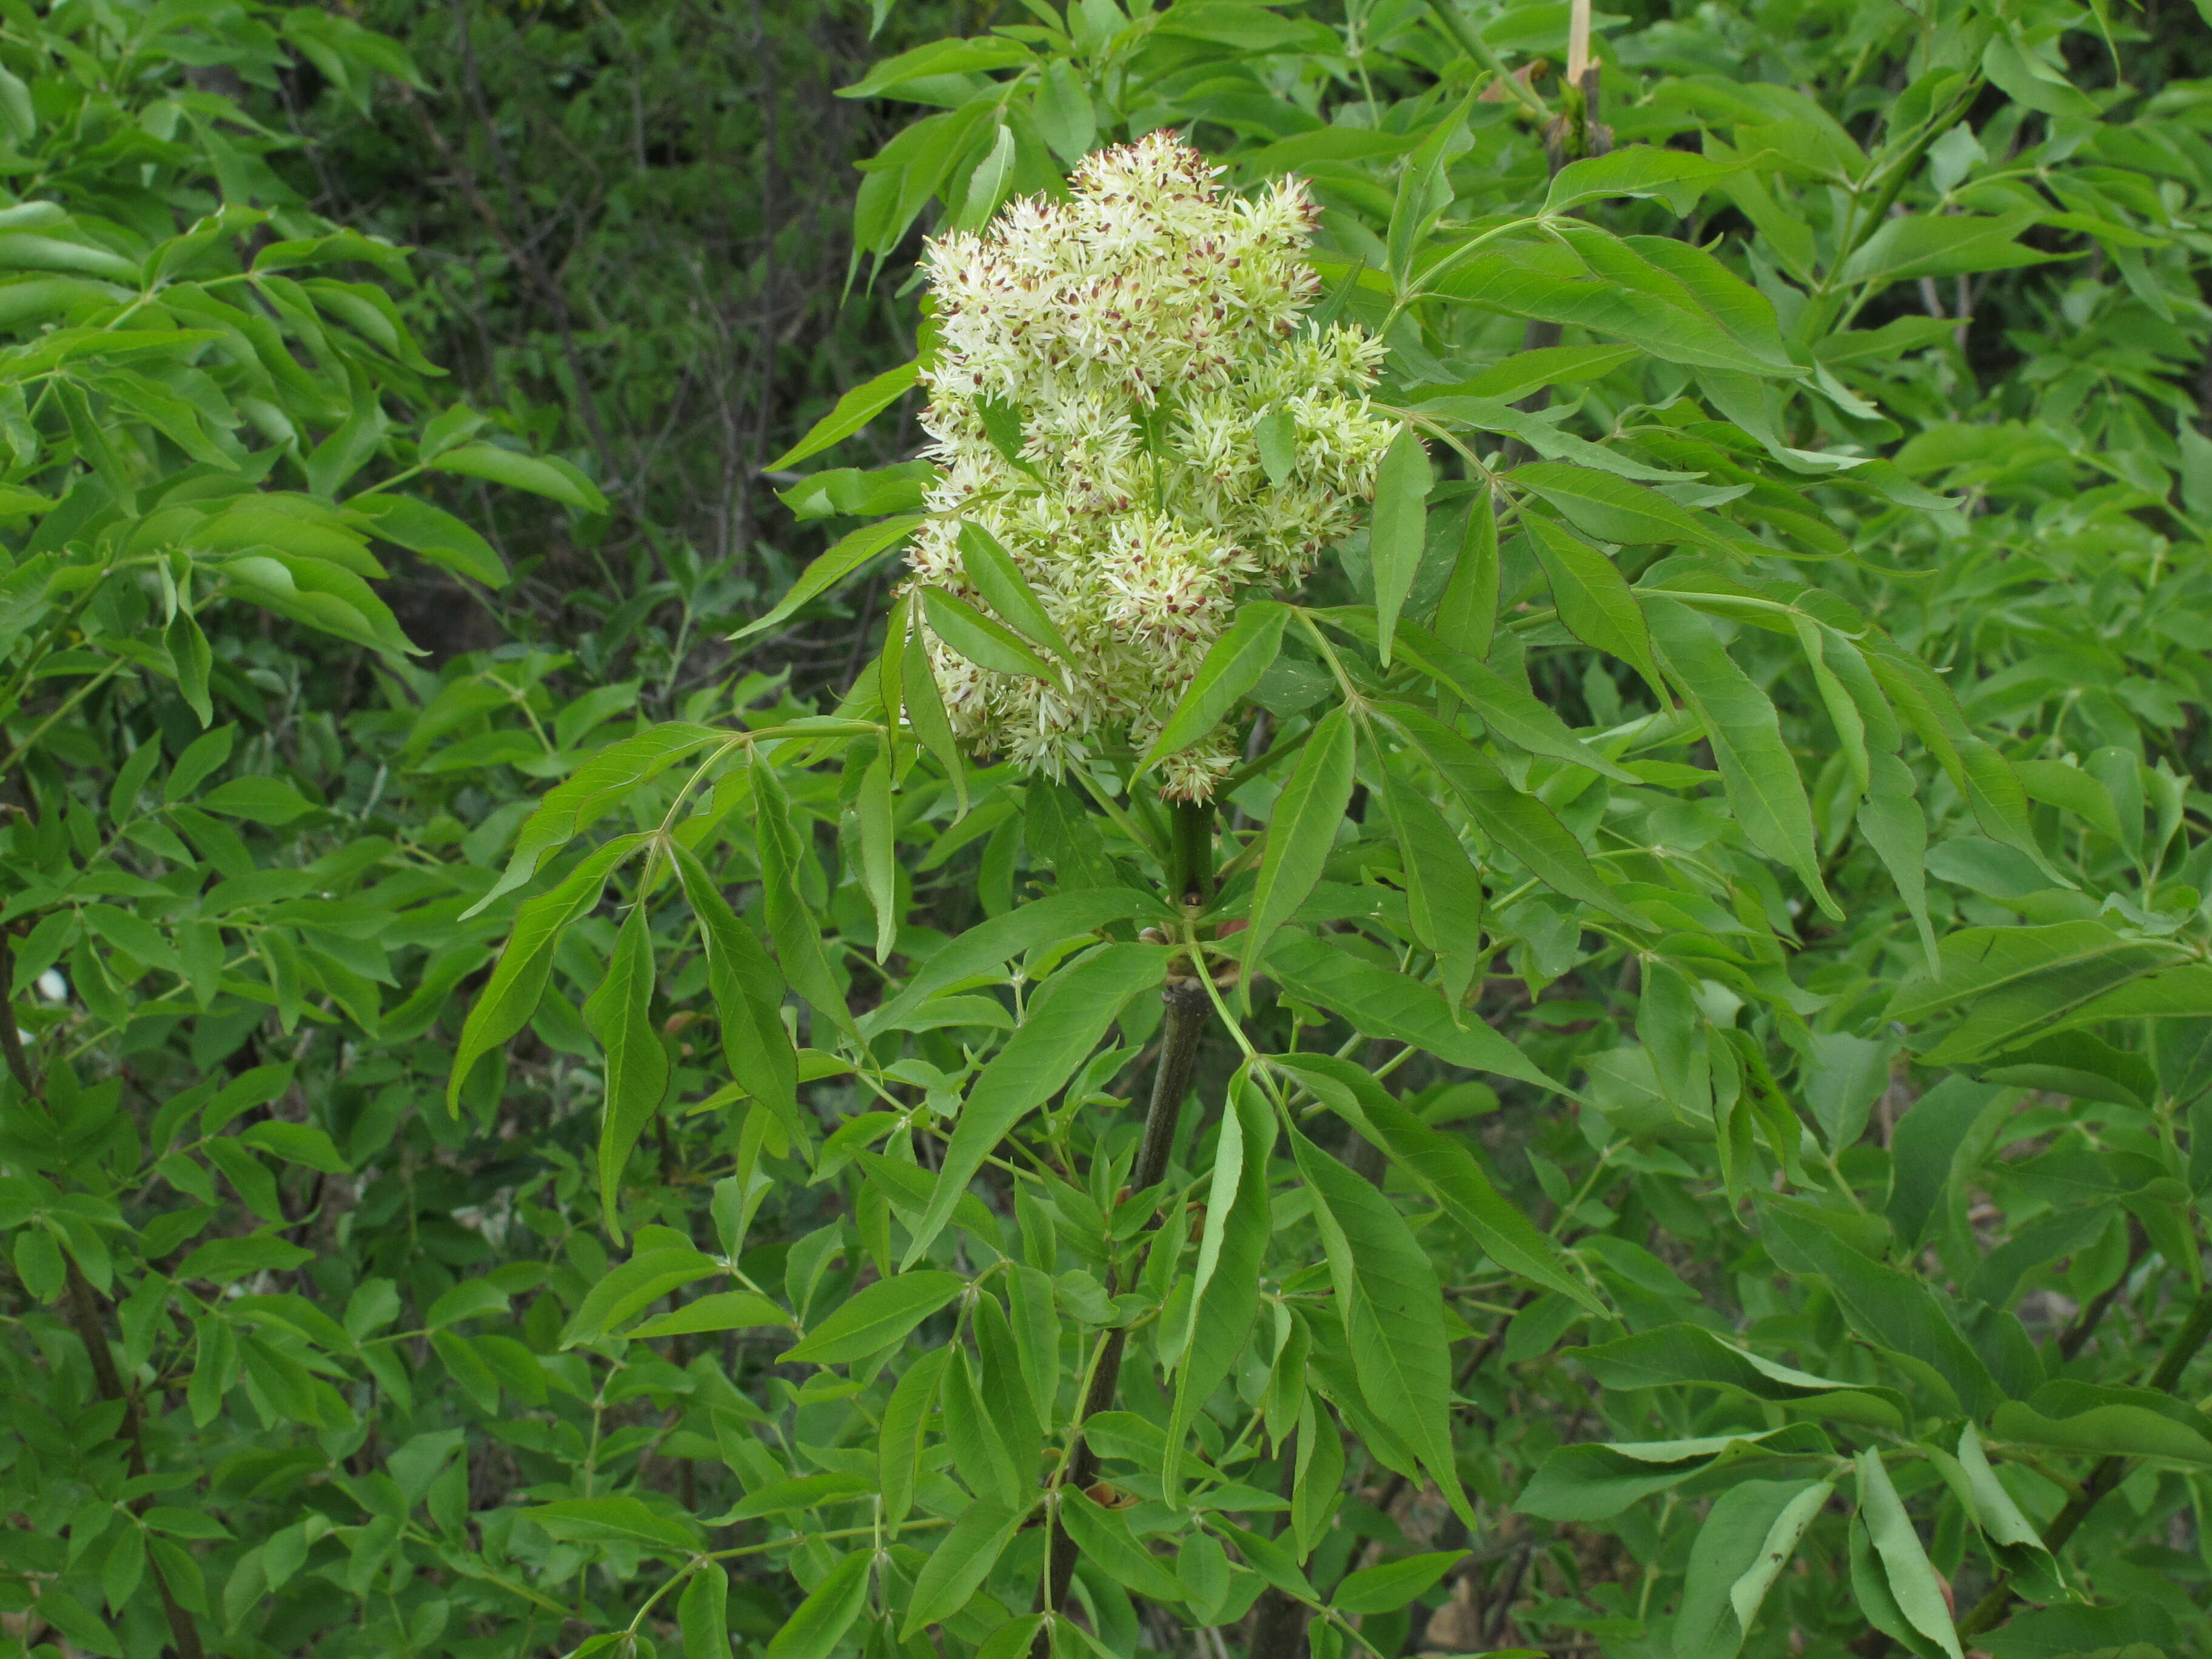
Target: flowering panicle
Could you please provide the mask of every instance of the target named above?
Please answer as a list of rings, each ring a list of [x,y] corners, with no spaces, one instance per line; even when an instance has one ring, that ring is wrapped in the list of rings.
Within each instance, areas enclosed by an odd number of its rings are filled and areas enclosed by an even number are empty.
[[[918,623],[955,731],[980,753],[1008,755],[1026,770],[1058,775],[1099,737],[1148,744],[1231,617],[1241,586],[1297,585],[1323,547],[1351,529],[1395,428],[1366,404],[1382,345],[1353,328],[1299,329],[1319,282],[1303,258],[1316,211],[1297,180],[1252,202],[1225,194],[1202,156],[1170,134],[1089,155],[1073,177],[1071,199],[1013,202],[981,235],[957,232],[931,242],[925,258],[939,328],[923,422],[942,474],[908,559],[916,580],[984,606],[964,573],[958,543],[961,522],[980,524],[1007,550],[1071,648],[1063,684],[981,669]],[[1163,792],[1176,799],[1206,799],[1235,757],[1219,734],[1164,763]],[[1278,483],[1263,464],[1260,424],[1274,413],[1290,464]]]

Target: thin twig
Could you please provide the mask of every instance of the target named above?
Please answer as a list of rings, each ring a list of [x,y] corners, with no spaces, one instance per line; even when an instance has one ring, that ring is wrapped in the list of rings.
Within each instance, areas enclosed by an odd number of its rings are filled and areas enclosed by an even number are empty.
[[[2075,1322],[2058,1339],[2057,1348],[2062,1361],[2071,1362],[2087,1342],[2148,1251],[2149,1240],[2140,1222],[2131,1215],[2129,1219],[2130,1249],[2126,1266],[2116,1279],[2079,1315]]]
[[[2159,1365],[2146,1386],[2154,1392],[2170,1393],[2212,1333],[2212,1285],[2201,1291],[2169,1341]],[[2094,1508],[2123,1480],[2131,1460],[2116,1454],[2100,1460],[2083,1485],[2045,1531],[2044,1543],[2055,1556]],[[1956,1627],[1961,1638],[1974,1636],[1991,1629],[2004,1618],[2017,1594],[2011,1574],[2002,1576]]]

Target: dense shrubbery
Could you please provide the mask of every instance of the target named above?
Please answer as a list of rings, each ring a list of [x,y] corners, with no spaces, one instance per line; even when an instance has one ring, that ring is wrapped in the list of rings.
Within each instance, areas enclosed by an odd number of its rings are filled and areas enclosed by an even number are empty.
[[[0,725],[9,1019],[0,1021],[0,1295],[12,1431],[0,1444],[0,1651],[122,1655],[928,1654],[1747,1654],[2204,1652],[2212,1568],[2201,1194],[2212,1187],[2212,750],[2207,267],[2212,70],[2197,18],[2063,8],[1686,7],[1597,17],[1599,73],[1569,85],[1571,7],[1077,1],[1064,9],[365,6],[0,3]],[[941,696],[1030,709],[1102,641],[1024,482],[1079,517],[1099,453],[1139,484],[1201,453],[1237,502],[1286,500],[1322,457],[1313,411],[1171,399],[1125,428],[981,392],[949,414],[973,453],[925,502],[919,400],[957,367],[909,276],[923,229],[979,228],[1101,144],[1182,131],[1246,194],[1296,174],[1319,203],[1304,320],[1382,341],[1376,506],[1302,587],[1215,595],[1167,727],[1103,726],[1058,777],[963,757]],[[1159,798],[1160,762],[1220,744],[1211,801]],[[891,598],[919,526],[928,587]]]

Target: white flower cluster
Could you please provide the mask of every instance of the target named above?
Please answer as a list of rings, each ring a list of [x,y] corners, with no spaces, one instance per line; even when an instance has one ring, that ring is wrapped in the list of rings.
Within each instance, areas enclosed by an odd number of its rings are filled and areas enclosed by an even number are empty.
[[[1322,549],[1352,528],[1395,428],[1366,405],[1384,349],[1354,328],[1300,329],[1319,281],[1302,258],[1316,220],[1311,201],[1295,180],[1253,202],[1224,194],[1202,156],[1169,134],[1089,155],[1073,176],[1071,199],[1016,201],[981,234],[953,233],[931,243],[926,257],[939,329],[923,422],[942,472],[909,557],[917,585],[937,586],[988,610],[964,574],[957,538],[963,520],[981,525],[1006,548],[1073,653],[1064,685],[980,669],[923,627],[924,643],[956,732],[981,754],[1007,754],[1026,770],[1058,776],[1097,740],[1147,745],[1233,614],[1240,586],[1297,585]],[[1164,763],[1162,790],[1173,799],[1206,799],[1236,757],[1218,734]],[[1273,483],[1261,459],[1259,424],[1277,410],[1287,416],[1288,474]]]

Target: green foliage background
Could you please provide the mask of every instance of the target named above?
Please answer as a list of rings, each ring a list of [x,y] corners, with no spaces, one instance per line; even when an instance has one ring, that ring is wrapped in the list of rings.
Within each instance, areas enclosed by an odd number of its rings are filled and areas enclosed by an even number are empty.
[[[1596,99],[1561,84],[1569,7],[1412,1],[969,6],[0,1],[0,799],[5,805],[0,1313],[0,1653],[1018,1655],[1056,1536],[1073,1540],[1060,1653],[2058,1654],[2206,1651],[2212,1563],[2203,1206],[2212,1180],[2208,350],[2212,36],[2188,8],[1709,3],[1600,13]],[[1221,890],[1195,919],[1161,901],[1186,872],[1129,755],[1057,787],[940,753],[883,623],[914,480],[918,237],[1060,180],[1085,149],[1168,125],[1188,131],[1241,188],[1293,170],[1315,181],[1329,306],[1389,340],[1383,401],[1430,440],[1432,477],[1331,557],[1294,612],[1259,607],[1212,677],[1251,744],[1213,844]],[[1159,1184],[1127,1190],[1163,1024],[1164,935],[1226,965]],[[1096,1501],[1051,1484],[1086,1441]]]

